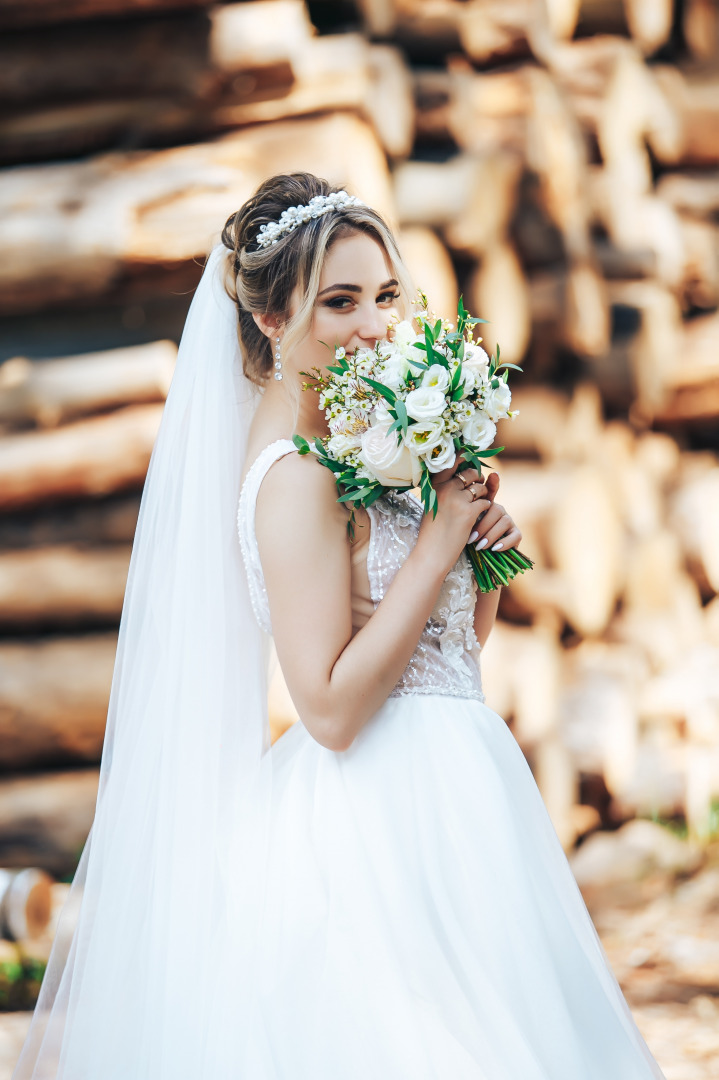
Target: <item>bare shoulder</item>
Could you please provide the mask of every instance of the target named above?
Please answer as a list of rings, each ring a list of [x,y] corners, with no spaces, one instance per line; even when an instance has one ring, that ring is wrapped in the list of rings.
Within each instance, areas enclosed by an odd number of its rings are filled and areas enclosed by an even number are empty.
[[[343,505],[337,502],[338,495],[334,477],[330,470],[320,464],[313,455],[302,455],[292,452],[282,457],[271,466],[263,479],[257,498],[257,531],[280,521],[285,535],[305,522],[314,521],[325,529],[345,529],[348,514]]]

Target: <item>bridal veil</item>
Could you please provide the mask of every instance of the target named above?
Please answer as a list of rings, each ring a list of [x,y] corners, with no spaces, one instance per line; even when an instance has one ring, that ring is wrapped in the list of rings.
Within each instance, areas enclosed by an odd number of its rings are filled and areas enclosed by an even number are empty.
[[[262,919],[260,878],[267,840],[265,807],[271,788],[266,682],[268,641],[253,617],[236,530],[236,516],[248,431],[259,393],[243,373],[235,307],[224,288],[227,249],[217,245],[209,257],[184,327],[175,371],[143,491],[120,626],[94,822],[64,910],[30,1031],[13,1080],[215,1080],[228,1072],[241,1016],[252,1016],[246,996],[252,984],[249,970],[237,981],[238,965],[253,965],[254,920]]]

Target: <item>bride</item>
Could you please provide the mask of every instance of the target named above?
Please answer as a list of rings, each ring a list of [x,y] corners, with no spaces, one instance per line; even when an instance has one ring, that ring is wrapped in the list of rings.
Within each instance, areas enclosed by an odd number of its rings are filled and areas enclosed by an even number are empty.
[[[296,451],[291,436],[328,434],[315,394],[302,392],[303,372],[326,365],[331,346],[372,346],[407,309],[412,290],[390,231],[375,211],[312,175],[274,176],[228,222],[193,300],[143,495],[120,630],[95,819],[60,926],[15,1080],[617,1080],[648,1080],[662,1075],[632,1021],[522,754],[502,719],[483,702],[478,656],[495,620],[498,594],[478,595],[463,546],[515,547],[522,533],[496,498],[499,478],[448,469],[434,478],[440,510],[434,520],[411,493],[391,494],[357,515],[354,543],[330,473]],[[265,702],[269,634],[301,720],[270,748]]]

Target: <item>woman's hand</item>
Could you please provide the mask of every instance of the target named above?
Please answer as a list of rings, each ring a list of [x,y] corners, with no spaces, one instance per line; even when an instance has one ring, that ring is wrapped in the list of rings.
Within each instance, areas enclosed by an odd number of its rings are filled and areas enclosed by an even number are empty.
[[[495,502],[495,498],[499,485],[499,475],[492,472],[487,478],[485,488],[490,504],[488,508],[482,513],[470,538],[470,542],[474,542],[477,550],[487,548],[493,550],[507,550],[518,545],[522,538],[522,534],[516,524],[503,506]]]
[[[433,481],[438,503],[436,516],[425,514],[420,527],[417,546],[420,550],[430,549],[433,559],[438,560],[449,573],[473,532],[479,534],[480,516],[492,506],[489,492],[480,473],[472,467],[457,473],[461,459],[457,459],[453,467],[436,474]]]

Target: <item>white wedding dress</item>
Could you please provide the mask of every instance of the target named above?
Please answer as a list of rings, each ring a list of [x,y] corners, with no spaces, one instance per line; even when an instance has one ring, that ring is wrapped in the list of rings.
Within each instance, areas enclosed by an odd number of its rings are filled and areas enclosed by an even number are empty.
[[[232,1075],[248,1080],[646,1080],[662,1076],[635,1025],[607,961],[525,759],[502,718],[484,703],[472,620],[476,585],[464,554],[448,578],[411,662],[391,695],[344,753],[332,752],[318,744],[299,721],[272,747],[271,840],[264,884],[263,918],[254,945],[261,960],[261,984],[252,990],[251,1015],[235,1018],[246,1034],[238,1041]],[[375,607],[416,540],[423,508],[411,494],[400,494],[378,501],[369,511],[371,526],[366,568]],[[295,446],[283,439],[266,447],[249,469],[240,498],[238,526],[256,617],[266,631],[272,628],[253,523],[257,493],[268,468]]]

